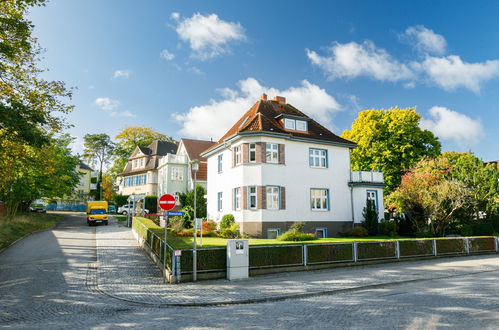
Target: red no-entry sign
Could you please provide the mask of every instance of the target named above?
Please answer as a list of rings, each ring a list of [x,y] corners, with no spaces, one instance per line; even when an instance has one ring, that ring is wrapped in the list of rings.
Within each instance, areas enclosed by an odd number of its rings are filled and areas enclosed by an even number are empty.
[[[162,209],[167,211],[172,209],[176,204],[176,201],[174,196],[169,194],[164,194],[166,195],[162,195],[159,200],[159,205]]]

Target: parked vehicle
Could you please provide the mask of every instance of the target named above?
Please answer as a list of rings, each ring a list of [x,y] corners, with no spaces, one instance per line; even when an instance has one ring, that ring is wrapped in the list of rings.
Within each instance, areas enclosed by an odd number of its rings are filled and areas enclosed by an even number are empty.
[[[127,215],[129,211],[129,207],[128,204],[126,204],[118,208],[118,212],[117,213],[125,215]],[[148,209],[144,209],[144,211],[146,214],[150,212],[149,211]],[[132,209],[132,205],[130,205],[130,209]],[[136,211],[137,213],[137,208]]]
[[[45,205],[41,204],[31,204],[29,208],[30,212],[44,213],[46,212],[46,208]]]
[[[102,223],[103,223],[108,226],[108,205],[107,201],[89,201],[87,204],[87,223],[89,226],[93,224]]]

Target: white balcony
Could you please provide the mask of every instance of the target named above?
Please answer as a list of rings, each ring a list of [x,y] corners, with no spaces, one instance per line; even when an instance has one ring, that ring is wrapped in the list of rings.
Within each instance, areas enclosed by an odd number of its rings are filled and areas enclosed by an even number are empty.
[[[97,188],[97,184],[90,184],[90,190],[96,190]]]
[[[91,174],[91,178],[97,178],[99,173],[100,172],[95,171],[92,171]]]
[[[167,154],[166,156],[162,157],[159,161],[159,166],[161,166],[167,164],[187,164],[187,157],[184,155]]]
[[[367,182],[380,183],[384,183],[384,177],[382,172],[362,171],[352,171],[351,174],[351,182]]]

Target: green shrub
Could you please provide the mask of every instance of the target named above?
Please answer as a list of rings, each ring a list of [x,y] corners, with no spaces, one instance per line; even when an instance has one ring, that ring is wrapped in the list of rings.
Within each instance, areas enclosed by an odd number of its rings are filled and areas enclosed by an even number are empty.
[[[396,222],[391,220],[383,220],[380,225],[381,232],[386,236],[397,236],[397,232],[398,230]]]
[[[303,227],[304,229],[305,223],[302,221],[297,221],[299,222],[294,222],[290,227],[289,231],[303,232]]]
[[[239,225],[235,223],[233,223],[230,227],[222,229],[219,231],[219,235],[220,237],[229,239],[232,238],[238,238],[240,235],[239,229]]]
[[[458,232],[459,230],[460,235],[465,236],[473,236],[474,230],[473,231],[473,226],[468,224],[462,224],[464,225],[457,226]]]
[[[375,205],[374,201],[370,200],[366,200],[366,206],[363,211],[363,214],[364,220],[362,224],[367,230],[369,234],[369,235],[373,236],[377,235],[378,229],[378,212]]]
[[[361,226],[356,226],[349,232],[349,236],[360,237],[366,237],[368,236],[368,232],[367,229]]]
[[[175,216],[177,217],[171,217],[170,216],[168,225],[174,233],[176,233],[180,232],[185,229],[184,222],[184,218],[179,216]]]
[[[148,211],[149,209],[149,213],[157,213],[157,208],[158,200],[157,196],[153,195],[147,195],[149,196],[145,196],[145,207]]]
[[[489,236],[493,234],[494,232],[494,226],[492,223],[488,222],[479,222],[473,226],[473,235],[478,236]]]
[[[211,233],[215,232],[217,228],[217,224],[212,220],[206,220],[208,221],[203,221],[202,226],[203,230],[203,234],[206,233]]]
[[[231,214],[227,214],[223,216],[221,221],[220,224],[220,230],[223,230],[229,228],[235,223],[235,219],[233,215]]]
[[[304,233],[292,230],[286,232],[277,238],[278,240],[283,241],[304,241],[315,240],[318,238],[314,235],[309,233]]]

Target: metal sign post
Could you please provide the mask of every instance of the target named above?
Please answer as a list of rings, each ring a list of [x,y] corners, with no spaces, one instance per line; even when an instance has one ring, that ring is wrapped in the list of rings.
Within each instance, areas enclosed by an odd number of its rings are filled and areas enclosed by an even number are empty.
[[[167,270],[166,263],[167,239],[167,235],[168,217],[168,211],[165,211],[165,219],[164,238],[164,256],[163,260],[164,270],[164,278],[165,284],[167,281]]]
[[[167,240],[167,235],[169,215],[170,215],[168,211],[175,207],[176,201],[174,197],[174,196],[167,194],[160,196],[158,203],[160,207],[161,208],[165,211],[164,218],[165,216],[164,238],[164,253],[163,251],[164,256],[163,260],[164,272],[164,280],[166,283],[167,279],[167,266],[166,262]],[[174,266],[172,263],[172,268],[174,268]],[[173,259],[172,262],[173,264]]]

